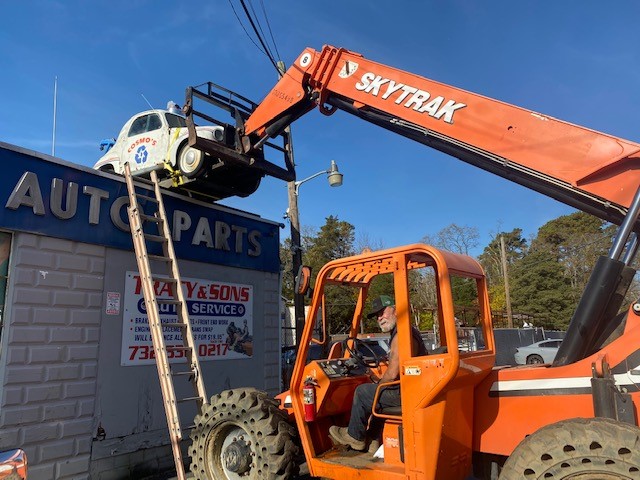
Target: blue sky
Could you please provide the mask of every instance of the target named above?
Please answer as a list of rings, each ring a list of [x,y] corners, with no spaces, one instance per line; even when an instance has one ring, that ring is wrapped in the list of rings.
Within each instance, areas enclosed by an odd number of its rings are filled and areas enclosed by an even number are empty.
[[[348,48],[378,62],[613,135],[637,141],[640,136],[637,108],[640,103],[640,4],[634,1],[605,2],[568,0],[560,2],[468,1],[350,1],[252,0],[258,14],[265,6],[280,57],[288,66],[306,46],[319,49],[325,44]],[[0,96],[0,140],[45,153],[51,153],[54,76],[58,76],[57,157],[91,167],[100,156],[99,141],[117,135],[126,119],[147,107],[141,93],[156,107],[164,107],[169,99],[182,104],[186,87],[212,80],[259,102],[276,82],[276,72],[243,31],[227,0],[181,2],[161,0],[66,1],[0,0],[4,17],[0,31]],[[330,214],[354,224],[357,236],[379,246],[390,247],[415,242],[453,223],[478,228],[482,239],[477,255],[495,232],[520,227],[528,237],[549,220],[572,211],[566,206],[341,112],[327,118],[315,110],[292,125],[299,179],[326,168],[334,158],[345,176],[342,188],[330,188],[322,178],[305,183],[300,189],[299,206],[302,226],[319,227]],[[250,198],[222,202],[281,222],[288,203],[285,183],[267,179]],[[281,235],[288,236],[288,223]]]

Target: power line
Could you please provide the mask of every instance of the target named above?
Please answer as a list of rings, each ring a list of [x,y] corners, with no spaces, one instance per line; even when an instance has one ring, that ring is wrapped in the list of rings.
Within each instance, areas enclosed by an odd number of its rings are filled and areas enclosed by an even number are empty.
[[[260,1],[262,8],[263,14],[265,18],[272,42],[274,46],[278,59],[281,59],[281,57],[276,44],[270,24],[266,11],[263,0],[260,0]]]
[[[228,0],[234,14],[240,25],[249,39],[256,47],[259,51],[269,58],[270,58],[268,54],[256,43],[247,30],[235,9],[235,8],[231,0]]]
[[[264,38],[264,31],[258,16],[256,14],[253,4],[251,0],[247,0],[253,17],[254,18],[258,28],[260,32],[260,38]],[[271,47],[268,42],[265,41],[265,45],[268,50],[269,56],[273,59],[275,60]]]
[[[244,0],[239,0],[251,25],[260,43],[264,49],[269,59],[277,72],[280,73],[280,71],[277,66],[276,62],[270,53],[268,48],[264,42],[246,6]]]

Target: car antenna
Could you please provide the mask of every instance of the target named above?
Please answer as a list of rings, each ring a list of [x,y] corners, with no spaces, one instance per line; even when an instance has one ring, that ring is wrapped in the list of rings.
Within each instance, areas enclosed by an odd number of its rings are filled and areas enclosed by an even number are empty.
[[[149,105],[150,109],[155,111],[156,110],[147,99],[143,93],[141,93],[142,98],[143,98],[148,105]]]

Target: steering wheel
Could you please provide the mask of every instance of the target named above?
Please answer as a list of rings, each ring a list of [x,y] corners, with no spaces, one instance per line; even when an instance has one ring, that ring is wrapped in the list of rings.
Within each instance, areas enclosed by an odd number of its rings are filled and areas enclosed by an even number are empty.
[[[380,364],[380,359],[374,350],[365,342],[355,337],[349,337],[343,341],[344,346],[344,350],[348,351],[352,358],[353,358],[364,367],[371,368],[378,368]],[[372,360],[368,360],[359,350],[359,346],[371,353]],[[353,348],[349,346],[349,341],[352,341]]]

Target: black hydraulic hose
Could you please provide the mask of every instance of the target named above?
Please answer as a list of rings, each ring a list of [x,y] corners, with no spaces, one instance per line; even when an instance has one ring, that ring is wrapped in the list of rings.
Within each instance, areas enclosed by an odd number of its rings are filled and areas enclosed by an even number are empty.
[[[640,213],[640,187],[636,192],[630,207],[624,220],[620,226],[615,240],[609,252],[609,258],[617,260],[621,256],[625,246],[626,245],[635,225]]]
[[[565,337],[553,362],[553,366],[561,366],[573,363],[584,358],[592,351],[595,340],[599,338],[606,325],[605,318],[605,313],[611,310],[610,303],[617,289],[622,271],[625,267],[623,262],[602,256],[598,260],[585,289],[571,321]]]

